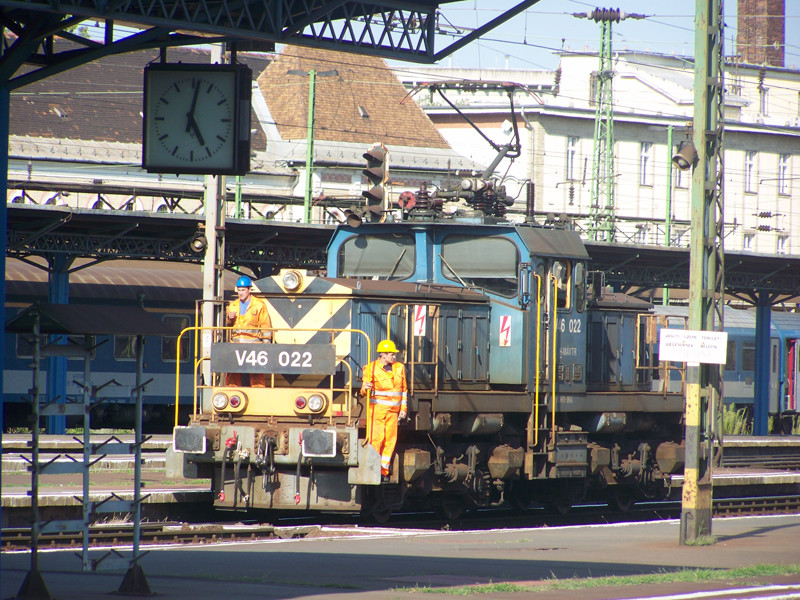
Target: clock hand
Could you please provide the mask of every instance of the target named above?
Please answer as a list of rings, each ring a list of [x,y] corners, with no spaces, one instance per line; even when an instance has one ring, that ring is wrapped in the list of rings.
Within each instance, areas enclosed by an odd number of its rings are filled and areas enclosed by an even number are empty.
[[[199,144],[202,146],[206,145],[203,137],[199,129],[198,125],[193,116],[191,116],[189,122],[190,128],[193,130],[198,139]]]
[[[194,124],[195,131],[197,131],[197,126],[194,121],[194,117],[198,96],[200,84],[195,81],[194,84],[195,88],[190,108],[187,114],[187,119],[186,132],[189,132],[192,127],[193,122]]]

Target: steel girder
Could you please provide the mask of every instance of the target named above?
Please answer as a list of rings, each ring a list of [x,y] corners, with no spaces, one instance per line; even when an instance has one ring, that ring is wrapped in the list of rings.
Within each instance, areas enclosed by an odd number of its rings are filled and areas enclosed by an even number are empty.
[[[591,259],[588,269],[601,272],[606,283],[614,286],[621,291],[646,291],[665,286],[680,289],[689,289],[689,249],[683,248],[600,243],[589,241],[585,244]],[[725,292],[754,303],[759,292],[766,292],[773,295],[775,301],[792,301],[800,296],[800,255],[762,255],[746,252],[727,252],[725,266]]]
[[[193,251],[190,244],[202,230],[205,217],[192,215],[165,215],[134,213],[112,213],[19,207],[9,205],[8,213],[7,257],[28,261],[33,257],[66,256],[91,259],[95,262],[116,259],[146,259],[196,263],[202,262],[203,254]],[[226,254],[224,263],[226,268],[248,266],[258,273],[274,267],[290,267],[320,269],[326,266],[326,249],[333,227],[304,228],[288,225],[229,220],[226,224]]]
[[[0,80],[9,80],[24,62],[63,70],[108,54],[157,47],[229,41],[251,41],[257,44],[277,44],[304,45],[373,55],[419,63],[435,63],[535,4],[540,0],[522,0],[490,21],[467,33],[439,21],[439,6],[460,0],[418,0],[414,2],[335,0],[0,0],[0,23],[16,37],[12,42],[6,41],[0,66]],[[95,19],[105,24],[105,40],[100,42],[81,35],[74,26],[87,19]],[[143,31],[120,39],[114,28],[115,21],[141,26]],[[53,41],[55,35],[75,42],[84,47],[58,54]],[[437,36],[452,42],[437,52],[436,47]]]
[[[98,261],[114,259],[147,259],[199,263],[203,255],[191,251],[190,242],[202,231],[204,217],[197,215],[172,215],[157,213],[117,212],[18,205],[8,205],[7,257],[28,260],[36,256],[68,255],[74,258],[88,258]],[[247,266],[259,273],[274,266],[319,269],[326,267],[326,248],[333,231],[332,227],[229,219],[225,226],[226,267]],[[602,272],[606,283],[626,292],[636,289],[645,291],[664,286],[681,289],[689,289],[689,253],[687,249],[586,242],[587,251],[591,258],[589,269]],[[774,302],[800,297],[800,256],[759,255],[751,253],[728,253],[726,264],[726,292],[753,302],[759,292],[771,293]]]

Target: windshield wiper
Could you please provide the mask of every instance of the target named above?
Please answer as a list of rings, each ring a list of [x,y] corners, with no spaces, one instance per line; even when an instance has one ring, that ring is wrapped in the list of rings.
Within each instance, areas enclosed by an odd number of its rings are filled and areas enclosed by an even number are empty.
[[[391,270],[387,276],[387,280],[391,279],[400,263],[406,252],[406,249],[403,249]]]

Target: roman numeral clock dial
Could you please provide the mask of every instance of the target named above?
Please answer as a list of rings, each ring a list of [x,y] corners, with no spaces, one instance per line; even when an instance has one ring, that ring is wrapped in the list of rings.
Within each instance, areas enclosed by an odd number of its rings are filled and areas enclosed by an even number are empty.
[[[242,71],[242,65],[181,65],[155,64],[147,68],[145,75],[145,102],[143,165],[149,172],[177,173],[241,174],[249,170],[249,89],[250,81],[249,70]]]

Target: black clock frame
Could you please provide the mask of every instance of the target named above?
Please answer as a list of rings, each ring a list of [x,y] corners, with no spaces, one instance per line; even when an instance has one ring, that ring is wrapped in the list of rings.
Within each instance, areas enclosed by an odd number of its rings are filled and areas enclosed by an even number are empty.
[[[154,63],[147,66],[144,71],[142,167],[149,173],[182,174],[233,175],[237,176],[244,175],[250,170],[250,133],[252,72],[247,66],[240,64],[223,64],[215,65],[172,63]],[[150,74],[156,71],[177,73],[175,74],[233,72],[235,76],[235,89],[233,101],[234,122],[233,127],[233,154],[231,164],[225,167],[193,167],[189,165],[182,167],[160,164],[157,159],[151,159],[149,149],[151,144],[155,145],[157,141],[148,139],[148,89]]]

